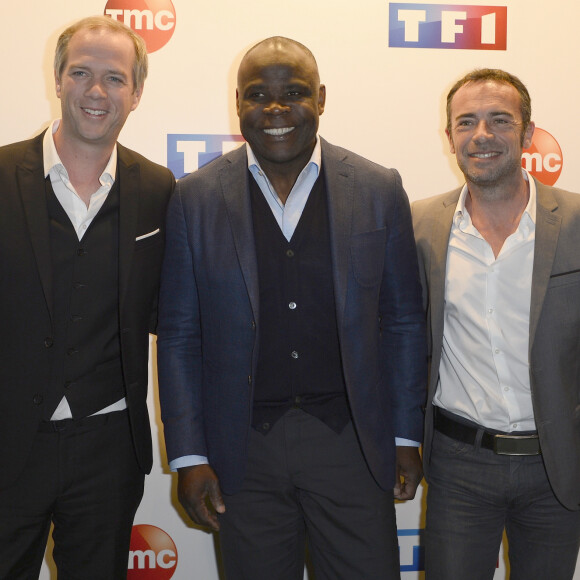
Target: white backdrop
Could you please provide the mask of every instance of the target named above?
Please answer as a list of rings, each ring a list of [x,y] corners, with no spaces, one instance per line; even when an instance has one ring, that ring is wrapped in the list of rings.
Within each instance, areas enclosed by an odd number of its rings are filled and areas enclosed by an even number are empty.
[[[474,67],[501,67],[521,77],[531,92],[535,124],[552,134],[562,150],[563,163],[557,186],[580,191],[580,146],[577,139],[580,123],[576,110],[580,99],[580,78],[577,72],[580,37],[577,31],[580,6],[567,0],[538,1],[504,0],[495,4],[507,7],[507,50],[395,48],[389,46],[389,2],[385,0],[295,0],[283,3],[260,0],[109,0],[108,8],[168,10],[160,23],[174,32],[168,44],[150,55],[150,74],[139,109],[131,115],[119,140],[155,161],[166,165],[183,150],[185,171],[196,169],[198,151],[204,152],[210,136],[239,135],[235,107],[235,75],[240,58],[248,47],[267,36],[282,35],[301,41],[314,52],[328,94],[319,132],[330,141],[346,147],[384,165],[398,168],[411,201],[455,188],[462,180],[443,133],[445,95],[455,80]],[[24,2],[2,0],[0,30],[2,94],[0,112],[0,145],[34,136],[59,114],[60,105],[54,94],[52,59],[56,39],[65,26],[84,16],[103,13],[108,0],[60,0]],[[152,580],[183,579],[214,580],[218,578],[213,536],[187,525],[176,505],[174,478],[169,474],[163,448],[155,379],[155,353],[153,348],[150,403],[156,458],[135,523],[160,527],[173,541],[175,547],[136,552],[130,578]],[[398,505],[402,572],[403,580],[422,578],[418,530],[422,527],[424,500],[421,496],[412,503]],[[49,556],[42,572],[42,579],[56,578]],[[506,578],[502,552],[496,578]],[[488,5],[492,3],[472,0],[470,6]],[[224,150],[234,145],[226,140]]]

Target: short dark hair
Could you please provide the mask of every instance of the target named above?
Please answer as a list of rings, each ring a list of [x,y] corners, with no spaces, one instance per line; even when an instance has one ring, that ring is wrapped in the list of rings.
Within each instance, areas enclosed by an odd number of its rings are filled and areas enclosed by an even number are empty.
[[[452,100],[456,92],[463,86],[471,82],[479,82],[492,81],[513,86],[517,91],[520,96],[520,107],[523,125],[522,134],[524,134],[531,120],[531,99],[528,91],[526,87],[519,78],[503,70],[497,69],[482,68],[473,70],[455,83],[447,95],[447,102],[446,106],[447,120],[446,128],[449,133],[451,132],[451,106]]]

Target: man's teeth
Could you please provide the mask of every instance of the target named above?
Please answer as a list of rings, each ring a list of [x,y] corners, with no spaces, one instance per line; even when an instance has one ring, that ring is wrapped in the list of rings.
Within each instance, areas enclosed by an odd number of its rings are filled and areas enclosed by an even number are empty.
[[[102,110],[96,110],[85,108],[84,111],[90,114],[99,116],[101,115],[105,115],[106,113],[106,111]]]
[[[283,128],[280,128],[264,129],[264,132],[269,135],[276,136],[280,136],[288,133],[294,130],[294,127],[287,127]]]
[[[495,156],[499,154],[496,152],[489,152],[487,153],[473,153],[472,156],[478,158],[482,158],[482,159],[494,157]]]

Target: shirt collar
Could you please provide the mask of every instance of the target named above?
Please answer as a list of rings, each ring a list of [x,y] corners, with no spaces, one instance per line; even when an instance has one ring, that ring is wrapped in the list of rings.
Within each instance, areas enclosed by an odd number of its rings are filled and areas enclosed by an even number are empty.
[[[522,215],[522,218],[527,215],[528,219],[534,224],[536,223],[536,186],[534,180],[527,170],[522,168],[522,175],[529,185],[529,199]],[[454,224],[459,225],[466,219],[468,224],[472,222],[468,212],[465,207],[465,202],[468,191],[467,183],[463,187],[458,200],[454,214],[453,221]]]
[[[68,182],[68,173],[59,156],[54,141],[54,134],[58,128],[60,123],[60,119],[56,119],[51,124],[45,134],[43,140],[43,154],[44,172],[45,178],[52,170],[65,177]],[[117,146],[116,142],[108,162],[104,170],[99,179],[102,185],[111,184],[115,181],[117,162]]]
[[[311,165],[315,168],[317,176],[319,172],[321,165],[321,149],[320,140],[318,136],[316,138],[316,143],[313,152],[309,161],[306,165],[302,172]],[[248,167],[250,170],[254,167],[263,172],[262,168],[260,167],[259,163],[254,154],[249,143],[247,143],[247,149]]]

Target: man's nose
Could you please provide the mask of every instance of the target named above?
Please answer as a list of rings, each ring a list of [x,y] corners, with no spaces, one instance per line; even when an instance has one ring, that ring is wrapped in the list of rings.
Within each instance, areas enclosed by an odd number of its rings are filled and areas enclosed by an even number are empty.
[[[289,111],[290,107],[281,102],[279,99],[275,99],[270,102],[264,107],[264,113],[276,115],[285,113]]]
[[[475,128],[474,137],[472,138],[476,139],[488,139],[493,137],[493,132],[492,132],[488,123],[485,119],[481,119],[477,124]]]
[[[101,80],[94,79],[90,84],[86,90],[86,94],[92,98],[103,98],[107,96],[107,92]]]

